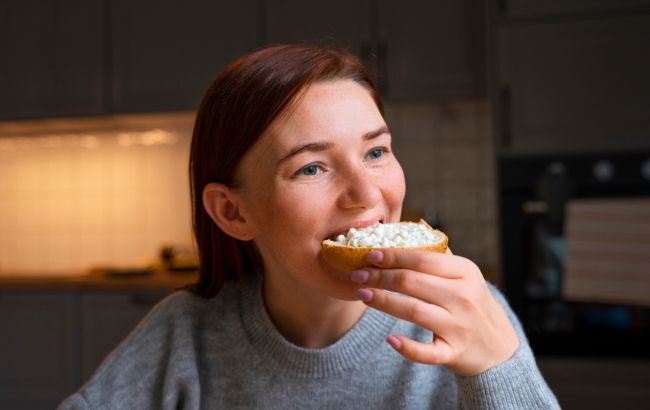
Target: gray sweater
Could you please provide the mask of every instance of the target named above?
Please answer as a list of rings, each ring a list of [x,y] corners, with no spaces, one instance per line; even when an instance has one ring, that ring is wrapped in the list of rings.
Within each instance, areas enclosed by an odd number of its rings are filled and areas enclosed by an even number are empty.
[[[60,409],[308,409],[459,409],[558,409],[559,405],[543,379],[519,323],[500,293],[492,286],[493,293],[506,309],[519,335],[521,346],[510,360],[477,376],[460,378],[446,368],[410,362],[389,347],[385,340],[388,334],[402,334],[419,341],[431,341],[431,333],[415,325],[369,308],[351,330],[334,344],[322,349],[307,349],[291,344],[276,330],[265,310],[259,281],[250,280],[242,284],[228,282],[216,298],[204,299],[185,291],[178,291],[158,304],[125,340],[105,359],[91,379],[77,392],[62,403]]]

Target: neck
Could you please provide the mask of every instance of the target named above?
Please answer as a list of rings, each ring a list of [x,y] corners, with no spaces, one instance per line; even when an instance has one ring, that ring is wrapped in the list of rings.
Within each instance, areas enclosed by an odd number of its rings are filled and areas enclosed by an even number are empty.
[[[333,344],[352,328],[366,310],[366,305],[359,301],[348,301],[337,299],[318,291],[301,287],[288,287],[284,284],[274,283],[267,274],[263,291],[266,309],[272,321],[278,330],[287,340],[296,345],[308,348],[322,348]],[[286,291],[291,288],[290,292]]]

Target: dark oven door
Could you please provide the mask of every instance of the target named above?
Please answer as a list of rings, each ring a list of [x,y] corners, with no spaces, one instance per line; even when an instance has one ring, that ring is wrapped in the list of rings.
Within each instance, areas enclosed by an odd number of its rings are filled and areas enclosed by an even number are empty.
[[[500,217],[502,280],[501,285],[514,309],[522,321],[535,353],[539,355],[601,357],[650,357],[650,309],[647,303],[611,300],[577,300],[566,296],[567,206],[576,201],[598,199],[650,199],[650,153],[543,156],[531,157],[500,157],[499,164]],[[650,265],[642,265],[639,274],[650,285]]]

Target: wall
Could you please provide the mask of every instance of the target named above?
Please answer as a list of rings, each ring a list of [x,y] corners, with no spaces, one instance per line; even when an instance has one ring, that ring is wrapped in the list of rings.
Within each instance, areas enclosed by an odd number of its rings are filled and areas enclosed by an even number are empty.
[[[498,257],[496,211],[495,167],[489,105],[483,100],[452,102],[389,103],[386,108],[386,118],[392,131],[394,150],[404,169],[407,181],[407,195],[405,201],[405,211],[415,214],[429,208],[429,220],[433,212],[443,230],[449,235],[451,251],[469,258],[479,265],[489,280],[496,281],[498,276]]]
[[[82,271],[93,265],[137,265],[155,259],[160,246],[165,243],[192,245],[187,164],[193,114],[127,116],[104,119],[78,120],[72,123],[54,120],[0,125],[0,271],[24,273],[68,273]],[[405,200],[405,217],[424,215],[424,209],[435,210],[441,226],[449,235],[451,250],[475,260],[489,279],[494,279],[497,265],[494,176],[488,106],[484,101],[442,102],[387,102],[386,118],[393,134],[394,150],[404,169],[407,180],[407,196]]]
[[[191,245],[191,227],[187,173],[187,160],[193,115],[182,114],[173,116],[125,117],[114,119],[80,120],[71,123],[63,121],[43,121],[28,125],[4,125],[0,127],[3,136],[0,140],[0,271],[15,273],[73,273],[95,265],[130,266],[145,263],[157,257],[158,248],[164,243]]]

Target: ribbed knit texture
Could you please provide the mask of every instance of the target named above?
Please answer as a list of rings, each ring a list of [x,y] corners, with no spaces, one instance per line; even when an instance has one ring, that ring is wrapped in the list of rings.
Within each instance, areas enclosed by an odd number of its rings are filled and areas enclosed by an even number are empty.
[[[398,319],[368,308],[356,326],[335,343],[323,349],[309,349],[300,347],[290,343],[279,333],[269,318],[261,296],[261,288],[252,287],[244,290],[242,301],[242,321],[251,343],[261,356],[268,359],[276,372],[282,373],[290,377],[303,378],[325,378],[339,375],[360,365],[362,361],[366,358],[381,345],[385,343],[385,339]]]
[[[91,379],[77,392],[61,404],[61,409],[267,409],[558,409],[558,404],[539,372],[520,325],[500,293],[491,287],[495,296],[505,307],[520,337],[521,347],[510,360],[477,376],[460,378],[444,367],[419,364],[406,360],[387,345],[385,338],[391,334],[401,334],[422,342],[431,341],[431,332],[369,308],[354,327],[335,343],[323,349],[307,349],[290,343],[275,328],[264,307],[260,282],[252,280],[244,284],[229,283],[216,298],[206,300],[184,291],[175,293],[156,306],[120,346],[104,361]]]

